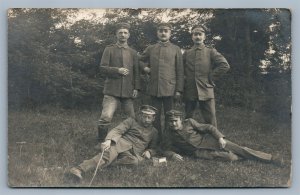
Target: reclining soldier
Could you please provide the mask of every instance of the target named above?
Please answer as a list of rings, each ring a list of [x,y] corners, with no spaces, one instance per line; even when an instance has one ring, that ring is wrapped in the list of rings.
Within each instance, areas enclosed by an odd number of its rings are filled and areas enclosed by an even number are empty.
[[[155,119],[157,109],[151,106],[147,105],[142,105],[137,119],[129,118],[125,120],[117,126],[110,130],[101,146],[101,150],[104,151],[102,160],[101,158],[101,154],[98,154],[92,158],[88,160],[84,160],[80,165],[76,167],[72,167],[69,172],[71,176],[78,179],[82,179],[82,174],[86,172],[96,168],[99,161],[99,167],[105,167],[116,161],[117,164],[130,165],[137,165],[145,159],[150,159],[152,155],[154,155],[157,144],[157,140],[158,132],[152,125]]]
[[[221,159],[229,161],[235,161],[241,159],[254,159],[266,162],[270,162],[273,160],[271,154],[266,153],[259,151],[254,150],[234,143],[226,139],[224,135],[215,127],[209,124],[201,124],[191,118],[183,120],[183,113],[176,110],[172,110],[166,113],[169,121],[170,134],[168,138],[169,141],[164,145],[164,149],[163,154],[167,157],[173,159],[182,161],[183,159],[182,155],[191,155],[197,158],[210,159]]]

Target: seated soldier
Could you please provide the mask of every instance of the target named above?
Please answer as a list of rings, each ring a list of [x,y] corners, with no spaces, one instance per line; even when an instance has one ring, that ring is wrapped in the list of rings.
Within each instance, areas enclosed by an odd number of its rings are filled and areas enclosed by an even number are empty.
[[[88,160],[84,160],[79,166],[71,168],[69,172],[70,175],[78,179],[82,179],[82,173],[88,171],[97,167],[97,163],[99,162],[99,167],[105,167],[109,165],[114,161],[118,164],[132,165],[136,165],[140,162],[145,158],[150,159],[155,151],[154,149],[157,145],[157,138],[158,132],[152,125],[155,119],[155,115],[157,111],[157,109],[151,106],[145,105],[141,106],[139,114],[136,120],[132,118],[127,119],[114,128],[110,130],[102,144],[103,158],[101,159],[101,154],[98,154],[92,158]]]
[[[164,147],[165,151],[162,153],[166,156],[173,159],[183,161],[181,154],[194,156],[198,158],[211,159],[221,159],[231,161],[235,161],[242,158],[247,159],[254,159],[269,162],[273,161],[271,153],[269,154],[238,145],[226,139],[224,139],[225,137],[219,130],[212,125],[208,124],[201,124],[191,118],[183,120],[183,113],[179,111],[175,110],[170,110],[167,114],[169,121],[170,134],[167,142]]]

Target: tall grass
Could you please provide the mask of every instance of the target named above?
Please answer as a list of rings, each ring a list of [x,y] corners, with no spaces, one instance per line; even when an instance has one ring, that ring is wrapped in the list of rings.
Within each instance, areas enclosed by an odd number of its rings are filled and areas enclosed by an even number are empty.
[[[248,112],[235,108],[219,107],[217,113],[219,128],[230,140],[242,145],[274,154],[278,154],[282,158],[283,166],[278,166],[271,164],[247,160],[243,160],[235,162],[227,162],[196,159],[185,157],[185,162],[175,162],[169,161],[167,167],[154,167],[149,160],[137,167],[113,166],[100,170],[93,183],[94,187],[275,187],[286,187],[290,185],[291,163],[291,125],[289,120],[285,123],[279,122],[262,113]],[[9,171],[8,184],[13,187],[87,187],[93,173],[85,173],[83,183],[77,184],[68,179],[65,174],[71,166],[77,165],[85,159],[90,158],[99,152],[93,148],[97,143],[97,132],[96,123],[100,112],[60,110],[54,110],[40,112],[26,111],[9,111],[8,122],[8,167]],[[114,126],[123,119],[118,113],[114,119]],[[196,112],[196,120],[200,117]]]

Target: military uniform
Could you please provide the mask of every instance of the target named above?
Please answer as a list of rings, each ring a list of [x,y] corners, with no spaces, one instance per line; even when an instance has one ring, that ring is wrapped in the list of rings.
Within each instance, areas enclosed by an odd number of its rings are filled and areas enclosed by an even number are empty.
[[[226,59],[218,52],[213,48],[200,44],[202,45],[196,45],[194,46],[183,54],[184,72],[185,79],[184,88],[184,96],[185,104],[186,118],[192,118],[195,109],[198,101],[201,112],[206,123],[211,124],[217,127],[214,94],[214,89],[215,85],[213,81],[223,74],[228,71],[230,67]]]
[[[143,160],[142,153],[148,148],[151,154],[155,154],[155,150],[157,143],[157,130],[152,126],[148,128],[143,127],[139,122],[132,118],[128,118],[119,125],[111,130],[110,130],[105,139],[107,140],[111,140],[112,144],[110,148],[104,152],[103,156],[103,160],[100,162],[100,166],[104,167],[110,165],[114,161],[119,164],[132,165],[136,165]],[[101,155],[99,154],[90,159],[85,161],[78,166],[84,173],[96,167]]]
[[[134,89],[140,89],[139,72],[137,53],[134,49],[131,48],[127,45],[114,44],[106,47],[103,53],[100,65],[100,72],[106,76],[103,93],[104,94],[103,105],[102,113],[100,119],[101,121],[110,122],[117,107],[118,100],[123,104],[126,113],[130,116],[134,118],[135,116],[132,97]],[[129,69],[129,74],[125,76],[119,74],[118,70],[123,67]]]
[[[160,139],[162,135],[161,130],[161,125],[160,118],[162,106],[163,105],[165,113],[173,108],[173,97],[175,94],[175,92],[183,92],[184,77],[183,70],[182,55],[181,51],[179,47],[169,42],[159,42],[158,43],[148,46],[142,54],[141,53],[140,60],[147,63],[141,63],[141,67],[142,71],[147,65],[151,69],[150,76],[150,80],[148,84],[148,93],[151,98],[151,104],[158,109],[157,117],[154,126],[159,129]]]
[[[208,124],[201,124],[190,118],[183,121],[183,128],[180,130],[173,130],[167,131],[170,133],[169,138],[166,142],[164,146],[165,151],[162,153],[168,157],[172,157],[175,153],[174,152],[181,154],[192,155],[196,156],[196,157],[209,159],[220,158],[230,160],[237,160],[239,156],[243,158],[250,159],[255,159],[265,161],[271,161],[273,155],[251,149],[246,147],[240,146],[226,139],[226,144],[224,149],[220,149],[219,141],[218,140],[225,137],[217,128],[212,125]],[[179,117],[183,114],[181,112],[172,110],[168,112],[169,120],[172,120],[172,117]]]
[[[150,69],[151,68],[149,85],[148,94],[154,97],[165,97],[174,96],[176,91],[183,92],[183,71],[182,56],[181,51],[179,47],[169,42],[163,43],[165,42],[158,42],[158,43],[148,46],[142,54],[140,58],[143,61],[148,61]]]

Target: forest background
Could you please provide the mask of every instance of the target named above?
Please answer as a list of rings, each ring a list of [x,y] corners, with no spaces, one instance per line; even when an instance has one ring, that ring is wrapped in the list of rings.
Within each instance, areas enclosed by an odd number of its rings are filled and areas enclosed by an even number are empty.
[[[185,157],[185,163],[169,162],[167,167],[153,167],[150,162],[136,168],[114,167],[100,171],[93,185],[99,187],[286,187],[291,185],[291,38],[291,12],[286,9],[9,9],[8,14],[8,182],[10,186],[33,187],[86,187],[93,173],[88,173],[80,186],[64,178],[70,167],[90,158],[98,152],[94,147],[97,143],[97,121],[100,115],[102,98],[102,91],[105,77],[98,69],[104,47],[115,42],[115,24],[119,22],[127,22],[131,24],[129,45],[141,53],[148,45],[156,42],[156,24],[162,21],[171,23],[173,27],[171,42],[180,46],[183,51],[193,46],[190,33],[191,27],[196,24],[204,24],[209,28],[206,44],[215,48],[226,57],[231,67],[230,71],[216,82],[216,94],[218,127],[230,140],[245,146],[270,153],[278,157],[280,166],[254,161],[242,161],[234,162],[210,161]],[[146,97],[145,91],[148,79],[147,75],[141,75],[143,89],[135,102],[136,109]],[[117,112],[113,120],[112,128],[126,117],[121,112]],[[197,111],[194,118],[200,121],[201,117]]]
[[[243,108],[253,111],[265,112],[279,118],[289,119],[291,100],[291,16],[289,10],[285,9],[114,9],[100,10],[78,9],[11,9],[8,14],[8,104],[10,109],[32,108],[37,109],[47,105],[73,109],[101,109],[102,90],[105,77],[99,70],[99,65],[103,51],[106,46],[115,42],[115,24],[119,22],[127,22],[131,24],[131,35],[128,44],[139,52],[143,51],[148,45],[157,42],[155,27],[157,23],[162,21],[171,23],[173,27],[171,42],[181,47],[183,51],[193,45],[190,33],[191,27],[196,24],[205,24],[209,29],[206,44],[214,47],[226,57],[231,67],[230,71],[216,83],[216,104]],[[143,77],[143,90],[147,82],[147,77]]]

